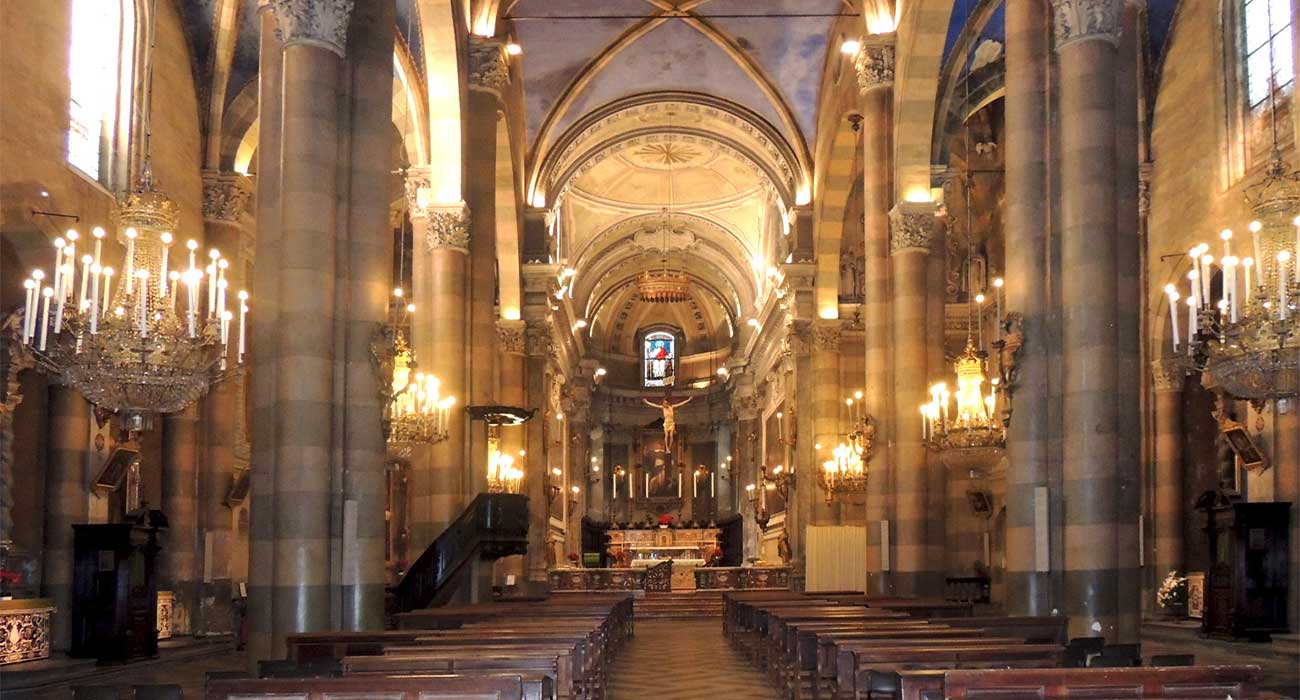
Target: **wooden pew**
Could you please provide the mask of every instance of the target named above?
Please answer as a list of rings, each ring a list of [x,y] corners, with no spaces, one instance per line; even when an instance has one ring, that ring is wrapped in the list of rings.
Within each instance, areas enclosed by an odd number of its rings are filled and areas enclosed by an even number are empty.
[[[339,697],[381,697],[385,700],[524,700],[523,681],[519,675],[480,675],[474,676],[389,677],[287,679],[214,679],[208,682],[205,691],[205,700],[284,700],[289,697],[298,700],[332,700]]]
[[[984,644],[971,640],[932,645],[900,646],[891,643],[891,648],[882,648],[878,645],[856,647],[854,642],[837,643],[835,697],[839,700],[858,700],[864,697],[865,684],[871,671],[925,668],[934,669],[979,668],[1051,668],[1060,665],[1065,647],[1058,645],[1024,644]]]
[[[520,677],[524,695],[539,694],[539,700],[556,700],[573,696],[562,692],[555,680],[560,676],[556,658],[540,656],[503,658],[487,657],[476,660],[436,660],[419,657],[391,656],[346,657],[342,663],[342,673],[344,678],[424,678],[475,677],[499,675],[514,675]]]
[[[1257,666],[1192,666],[1188,667],[1144,667],[1065,669],[1017,669],[986,671],[951,670],[943,674],[943,694],[949,700],[973,700],[977,698],[1031,698],[1047,700],[1084,697],[1101,698],[1140,698],[1147,700],[1174,698],[1181,700],[1211,700],[1256,698],[1261,672]]]
[[[944,618],[944,622],[954,627],[976,627],[988,630],[990,634],[1024,637],[1028,641],[1034,642],[1063,644],[1068,641],[1068,616],[979,616],[970,617]]]

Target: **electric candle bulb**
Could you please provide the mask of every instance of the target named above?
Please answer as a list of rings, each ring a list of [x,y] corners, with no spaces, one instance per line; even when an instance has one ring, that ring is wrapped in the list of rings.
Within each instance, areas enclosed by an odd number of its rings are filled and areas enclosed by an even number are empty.
[[[401,299],[404,295],[404,290],[399,287],[393,289],[393,296]]]

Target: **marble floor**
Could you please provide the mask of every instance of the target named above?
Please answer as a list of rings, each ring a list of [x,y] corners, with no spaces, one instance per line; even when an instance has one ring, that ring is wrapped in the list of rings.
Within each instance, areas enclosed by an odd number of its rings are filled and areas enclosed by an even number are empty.
[[[614,661],[609,670],[610,700],[719,700],[735,698],[750,700],[775,699],[777,694],[764,675],[729,645],[722,634],[720,617],[708,617],[695,620],[646,620],[637,622],[634,637]]]

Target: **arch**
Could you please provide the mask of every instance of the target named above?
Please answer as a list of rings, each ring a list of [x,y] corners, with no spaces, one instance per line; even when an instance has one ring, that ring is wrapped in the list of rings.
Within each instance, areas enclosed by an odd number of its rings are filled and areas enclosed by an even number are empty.
[[[839,317],[840,260],[841,245],[844,234],[844,218],[849,196],[853,189],[855,174],[861,172],[858,162],[860,157],[859,132],[848,119],[839,119],[827,159],[827,164],[819,185],[820,195],[815,203],[816,218],[815,241],[816,260],[815,287],[815,302],[817,315],[825,320]]]
[[[916,202],[931,202],[930,154],[940,65],[953,4],[951,0],[917,0],[903,6],[897,33],[895,95],[895,199]]]
[[[496,249],[498,276],[498,304],[502,318],[509,320],[521,319],[522,299],[520,260],[521,244],[519,219],[518,192],[513,145],[510,135],[508,117],[504,116],[497,120],[495,159],[495,188]]]
[[[464,25],[457,15],[465,12],[467,3],[449,2],[434,0],[418,0],[418,23],[422,39],[424,74],[427,97],[428,143],[438,143],[439,159],[431,163],[430,178],[433,202],[463,202],[464,165],[464,135],[462,127],[462,116],[466,89],[460,66],[464,37],[460,28]]]
[[[530,178],[530,188],[544,192],[552,202],[583,165],[601,157],[608,149],[631,139],[658,133],[678,133],[709,139],[734,151],[761,169],[788,206],[792,205],[798,183],[808,178],[794,150],[778,130],[757,113],[739,104],[712,96],[684,91],[642,93],[615,100],[594,110],[571,126],[536,160]],[[666,114],[669,110],[682,113],[692,120],[710,127],[678,125],[639,126],[659,112]]]

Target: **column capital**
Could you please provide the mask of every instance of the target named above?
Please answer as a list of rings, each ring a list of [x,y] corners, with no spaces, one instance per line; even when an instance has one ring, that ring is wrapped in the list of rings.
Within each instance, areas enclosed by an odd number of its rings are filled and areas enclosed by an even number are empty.
[[[890,212],[890,255],[896,255],[901,252],[914,251],[928,252],[933,246],[935,239],[935,227],[934,223],[935,205],[930,202],[899,202]]]
[[[236,172],[206,170],[202,171],[202,215],[204,220],[225,223],[240,224],[245,223],[240,220],[248,215],[247,208],[253,194],[251,178]]]
[[[506,53],[504,43],[499,40],[473,36],[469,36],[468,84],[472,89],[479,89],[498,94],[510,80],[508,57]]]
[[[1056,48],[1058,53],[1066,46],[1077,41],[1090,40],[1100,40],[1115,44],[1119,41],[1121,0],[1052,0],[1053,19]]]
[[[499,351],[510,354],[522,355],[525,351],[526,322],[521,320],[498,319],[496,323]]]
[[[832,320],[819,320],[812,324],[812,333],[813,349],[819,351],[838,352],[842,331],[842,323],[837,319]]]
[[[854,66],[860,93],[864,95],[876,89],[891,87],[895,78],[895,50],[892,34],[872,39],[865,43],[854,59]]]
[[[296,44],[315,46],[329,51],[344,59],[348,28],[354,4],[353,0],[269,0],[277,21],[277,35],[286,47]]]
[[[468,253],[470,236],[470,211],[464,202],[430,204],[424,207],[428,225],[425,238],[426,248],[431,252],[437,249],[446,248]]]
[[[743,393],[739,391],[733,392],[731,399],[731,409],[737,420],[755,420],[759,418],[761,407],[761,397],[752,389]]]
[[[1185,379],[1192,371],[1191,363],[1185,358],[1175,357],[1169,357],[1151,361],[1151,368],[1155,392],[1180,392],[1184,390]]]
[[[550,357],[553,342],[550,323],[542,319],[525,321],[524,351],[527,356],[534,357]]]
[[[406,168],[403,181],[406,205],[409,216],[412,220],[428,218],[428,202],[432,189],[432,165],[411,165]]]

